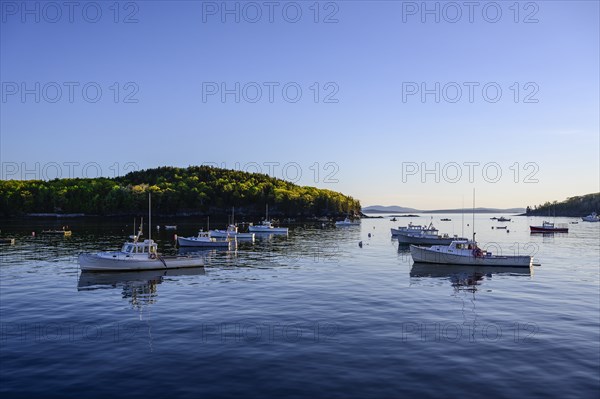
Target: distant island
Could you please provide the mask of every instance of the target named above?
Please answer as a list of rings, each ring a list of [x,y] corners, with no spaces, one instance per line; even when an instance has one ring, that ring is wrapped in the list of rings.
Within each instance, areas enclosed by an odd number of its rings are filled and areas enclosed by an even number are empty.
[[[57,179],[48,181],[38,180],[0,180],[0,216],[6,217],[19,216],[90,216],[120,216],[146,214],[148,207],[148,192],[152,193],[153,213],[160,216],[179,216],[229,214],[233,206],[237,215],[256,217],[265,216],[265,206],[269,204],[269,215],[277,217],[337,217],[348,214],[360,215],[361,206],[359,200],[335,191],[306,186],[299,186],[287,181],[260,174],[202,166],[191,166],[187,168],[163,167],[132,172],[122,177],[111,178]]]
[[[524,215],[531,216],[556,216],[579,217],[586,216],[593,212],[600,212],[600,193],[592,193],[587,195],[570,197],[561,202],[555,201],[545,203],[534,207],[527,206]]]
[[[446,209],[436,210],[421,210],[397,206],[385,206],[375,205],[373,206],[369,206],[362,209],[363,213],[424,213],[428,214],[449,213],[473,213],[473,209],[471,208]],[[506,209],[490,208],[475,208],[474,213],[509,213],[519,214],[525,212],[525,208],[510,208]]]

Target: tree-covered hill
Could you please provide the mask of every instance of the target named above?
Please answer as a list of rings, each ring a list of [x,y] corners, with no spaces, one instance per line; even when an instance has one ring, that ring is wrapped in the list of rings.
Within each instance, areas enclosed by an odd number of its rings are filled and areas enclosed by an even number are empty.
[[[593,212],[600,212],[600,193],[587,194],[587,195],[571,197],[567,198],[565,201],[559,202],[555,201],[532,207],[527,206],[526,214],[530,216],[554,216],[552,215],[561,216],[583,217]]]
[[[164,167],[133,172],[122,177],[112,178],[36,180],[14,180],[0,181],[0,216],[15,216],[33,213],[83,213],[87,215],[117,215],[138,214],[147,212],[148,191],[152,193],[153,212],[159,215],[207,214],[229,212],[234,205],[237,212],[253,216],[264,215],[265,204],[269,204],[269,213],[275,216],[329,216],[360,212],[360,201],[334,191],[298,185],[263,174],[252,173],[202,166],[194,166],[186,168]]]

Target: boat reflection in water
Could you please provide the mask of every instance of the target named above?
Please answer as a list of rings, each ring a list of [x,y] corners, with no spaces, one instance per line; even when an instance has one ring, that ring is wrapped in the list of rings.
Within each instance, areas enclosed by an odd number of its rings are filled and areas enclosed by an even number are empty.
[[[477,286],[483,282],[484,278],[491,279],[493,275],[529,276],[533,276],[533,268],[522,268],[491,266],[462,266],[443,264],[423,263],[415,262],[410,271],[410,276],[415,278],[420,277],[445,278],[450,281],[455,290],[477,291]]]
[[[78,291],[87,291],[103,289],[109,289],[122,288],[122,297],[128,299],[134,307],[139,307],[152,304],[155,302],[157,294],[157,285],[163,282],[165,278],[180,276],[204,275],[205,271],[204,267],[199,267],[195,268],[173,269],[122,272],[81,272],[78,282]]]

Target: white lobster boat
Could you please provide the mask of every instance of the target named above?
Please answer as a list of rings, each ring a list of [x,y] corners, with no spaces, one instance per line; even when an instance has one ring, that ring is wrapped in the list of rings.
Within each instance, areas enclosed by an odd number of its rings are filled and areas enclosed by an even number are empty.
[[[219,248],[229,248],[235,241],[235,237],[230,237],[225,240],[218,240],[210,235],[210,233],[200,230],[196,237],[178,237],[177,240],[179,246],[184,247],[196,247]]]
[[[140,241],[139,239],[142,234],[142,221],[138,234],[133,237],[133,242],[126,242],[120,251],[108,252],[102,252],[87,254],[80,254],[78,259],[80,267],[82,271],[130,271],[187,268],[190,267],[199,267],[204,265],[204,261],[202,257],[194,256],[163,256],[157,252],[157,243],[150,239]],[[149,194],[149,207],[150,221],[149,226],[151,226],[151,198]]]
[[[336,221],[335,224],[338,227],[355,226],[359,226],[361,222],[357,222],[353,221],[347,217],[342,221]]]
[[[210,230],[209,233],[210,237],[217,238],[233,238],[237,240],[245,240],[254,241],[255,237],[255,233],[242,233],[238,231],[238,227],[234,225],[229,225],[226,230]]]
[[[268,219],[268,203],[266,206],[266,215],[265,220],[262,221],[260,225],[255,225],[251,224],[248,228],[248,231],[252,233],[275,234],[288,234],[288,228],[280,227],[275,227],[272,225],[272,221]]]
[[[435,245],[431,247],[425,247],[410,245],[410,251],[414,262],[457,265],[478,266],[520,267],[529,268],[532,264],[532,256],[504,256],[494,255],[490,252],[485,251],[480,249],[475,241],[465,239],[453,240],[449,245]]]
[[[397,228],[390,228],[392,236],[396,236],[400,234],[405,234],[409,233],[414,234],[419,234],[423,231],[427,229],[427,227],[420,225],[413,225],[411,221],[407,226],[401,226]]]
[[[593,213],[587,216],[583,217],[582,218],[583,221],[592,222],[600,222],[600,216],[595,213],[597,212],[593,212]]]
[[[110,252],[102,252],[91,254],[79,254],[79,263],[82,271],[124,271],[147,270],[158,270],[183,268],[192,267],[199,267],[204,265],[203,258],[190,256],[161,256],[157,251],[157,244],[152,240],[145,240],[141,243],[134,240],[134,242],[126,242],[120,251]]]

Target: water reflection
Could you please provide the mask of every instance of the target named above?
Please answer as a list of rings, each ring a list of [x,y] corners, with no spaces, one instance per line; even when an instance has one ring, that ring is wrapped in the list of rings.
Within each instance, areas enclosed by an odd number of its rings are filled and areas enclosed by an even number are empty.
[[[473,292],[477,291],[477,286],[481,285],[486,279],[490,279],[495,275],[531,276],[534,273],[532,268],[491,267],[471,266],[461,266],[442,264],[423,263],[415,262],[410,271],[410,278],[417,278],[426,277],[447,279],[451,284],[455,291],[469,291]]]
[[[150,305],[156,302],[157,292],[157,286],[162,283],[165,277],[204,275],[206,270],[202,267],[195,268],[175,269],[143,271],[121,272],[81,272],[78,282],[78,291],[87,291],[103,289],[109,289],[122,288],[122,298],[127,299],[132,306],[137,309],[141,309],[143,306]]]

